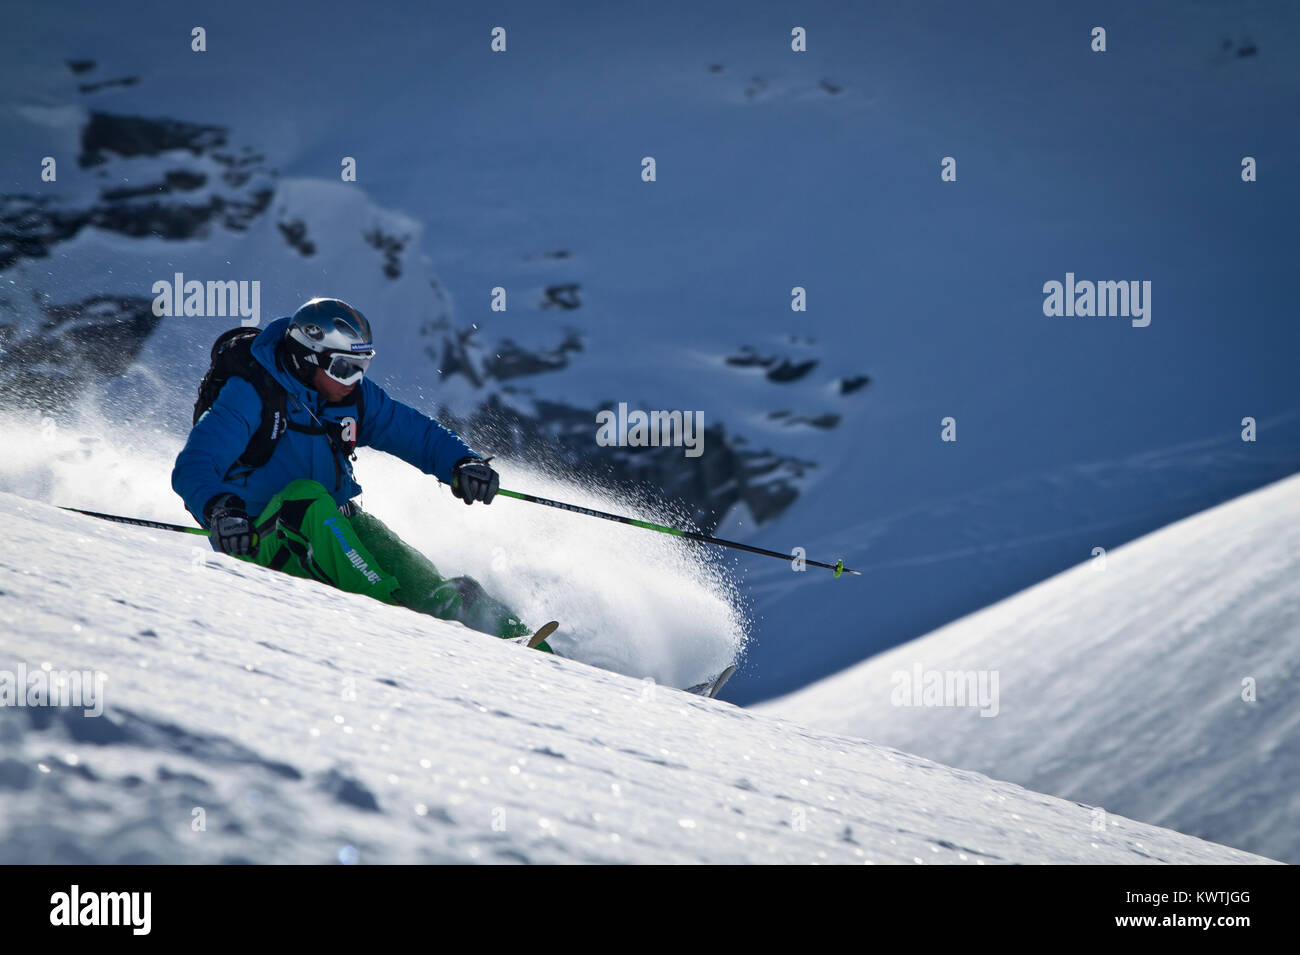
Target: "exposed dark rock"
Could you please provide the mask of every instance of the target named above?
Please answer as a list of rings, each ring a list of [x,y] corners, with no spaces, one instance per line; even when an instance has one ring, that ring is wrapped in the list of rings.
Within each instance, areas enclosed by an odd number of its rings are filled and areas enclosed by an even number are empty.
[[[763,357],[758,355],[748,346],[743,346],[738,355],[728,356],[725,360],[726,364],[735,367],[747,368],[752,367],[769,367],[777,361],[776,357]]]
[[[277,222],[277,227],[289,245],[305,257],[310,257],[316,252],[316,245],[307,238],[306,224],[300,220],[293,220],[289,222]]]
[[[837,426],[841,419],[840,415],[833,413],[825,413],[814,417],[804,416],[793,416],[792,412],[787,409],[768,413],[768,420],[778,421],[788,427],[807,426],[828,430]]]
[[[505,339],[499,344],[496,356],[483,362],[486,375],[499,381],[563,369],[568,365],[568,352],[582,352],[582,342],[575,332],[570,331],[558,347],[537,352],[530,352],[520,347],[512,339]]]
[[[581,286],[576,282],[546,287],[545,291],[546,299],[542,304],[542,308],[557,307],[567,310],[578,309],[581,305],[578,295]]]
[[[377,227],[362,235],[366,242],[383,253],[385,262],[383,269],[384,274],[389,278],[394,280],[401,277],[400,256],[410,238],[406,236],[399,237],[386,235]]]
[[[434,346],[426,346],[426,352],[437,364],[438,373],[447,378],[462,374],[476,388],[483,386],[487,374],[482,366],[484,362],[471,353],[478,350],[475,329],[453,329],[449,334],[445,334],[441,344],[441,352]]]
[[[21,258],[46,256],[51,246],[75,235],[89,220],[88,212],[65,211],[56,208],[48,196],[7,195],[0,197],[0,272]]]
[[[82,132],[79,166],[86,168],[107,162],[107,153],[123,157],[154,156],[173,150],[186,150],[195,156],[226,144],[227,130],[222,127],[170,119],[153,119],[135,116],[111,114],[95,111],[90,114],[89,121]]]
[[[769,520],[784,511],[798,496],[797,482],[816,464],[768,452],[745,450],[743,438],[729,436],[722,425],[705,426],[703,455],[695,458],[686,457],[681,447],[601,447],[595,441],[597,410],[544,401],[536,401],[536,416],[524,415],[492,395],[470,416],[462,420],[443,409],[439,419],[456,430],[471,437],[473,445],[493,453],[513,453],[535,459],[538,454],[569,472],[585,473],[597,480],[651,501],[674,502],[686,507],[688,520],[706,532],[713,529],[733,504],[744,502],[758,522]]]
[[[208,181],[205,175],[185,170],[173,170],[166,173],[162,182],[138,187],[125,187],[104,191],[101,196],[105,201],[114,202],[146,195],[166,194],[176,191],[191,191],[204,185]]]
[[[40,328],[21,337],[13,326],[0,327],[0,345],[5,359],[0,365],[0,388],[10,403],[54,411],[66,406],[90,383],[122,374],[131,364],[160,319],[152,314],[152,298],[140,297],[92,296],[80,302],[42,307],[46,317]]]
[[[818,366],[820,359],[814,358],[798,360],[778,355],[761,355],[750,346],[744,345],[737,354],[727,356],[724,360],[727,365],[738,368],[759,368],[766,369],[766,378],[775,383],[783,384],[797,381],[805,377]],[[802,338],[791,335],[786,338],[792,344],[802,347],[812,346],[815,342],[810,338]],[[855,390],[865,384],[865,380],[855,381],[848,390]]]
[[[78,59],[76,60],[69,60],[65,61],[71,71],[75,74],[83,74],[95,68],[97,61],[85,59]]]
[[[78,87],[80,93],[87,94],[97,92],[103,89],[118,86],[122,86],[126,87],[136,85],[139,81],[139,76],[126,76],[102,81],[80,84]]]
[[[726,357],[725,361],[729,366],[741,368],[767,368],[766,377],[776,383],[786,383],[802,379],[818,365],[818,359],[809,359],[797,362],[775,356],[761,356],[748,346],[743,346],[739,354]]]
[[[136,190],[106,193],[112,196],[88,208],[74,209],[58,207],[46,197],[0,196],[0,272],[20,258],[38,258],[47,256],[53,246],[74,236],[88,225],[130,237],[155,237],[180,240],[201,236],[214,221],[234,230],[243,230],[251,219],[262,213],[270,203],[272,192],[269,188],[256,191],[246,200],[231,200],[218,195],[209,196],[203,203],[191,204],[182,200],[166,201],[171,192],[155,184]]]
[[[213,224],[241,232],[269,206],[273,192],[269,181],[250,183],[254,176],[269,177],[261,167],[262,157],[245,147],[242,156],[216,150],[226,142],[226,130],[215,126],[93,112],[82,132],[79,163],[83,168],[97,166],[99,177],[108,180],[101,195],[88,206],[71,207],[45,195],[12,194],[0,197],[0,272],[19,259],[46,257],[53,246],[72,237],[88,226],[132,237],[183,239],[202,237]],[[186,157],[178,157],[178,166],[165,172],[160,180],[139,185],[129,184],[123,175],[114,186],[111,160],[156,155],[180,149],[196,155],[210,149],[208,156],[223,166],[221,180],[236,193],[212,193],[200,201],[187,194],[210,184],[208,174],[183,166]]]
[[[244,155],[237,157],[227,153],[214,151],[210,154],[212,158],[223,165],[222,180],[232,188],[240,188],[255,174],[262,171],[262,165],[265,161],[264,154],[253,152],[249,146],[243,146]]]
[[[89,222],[95,226],[133,238],[154,237],[169,239],[182,239],[200,234],[204,225],[214,217],[218,200],[215,196],[203,205],[173,205],[155,201],[131,205],[107,205],[93,210]]]
[[[1238,46],[1230,38],[1223,38],[1221,41],[1221,52],[1228,54],[1234,52],[1238,58],[1245,58],[1257,55],[1258,51],[1258,47],[1253,40],[1247,37],[1243,39],[1242,43]]]
[[[860,390],[871,383],[871,378],[866,375],[857,375],[839,379],[836,383],[840,395],[848,395]]]
[[[820,82],[820,87],[830,95],[837,95],[842,92],[844,86],[832,82],[823,78]]]
[[[478,340],[477,329],[451,329],[443,327],[428,330],[433,334],[442,333],[441,343],[426,347],[426,353],[437,363],[438,371],[445,379],[460,374],[476,387],[482,387],[491,380],[502,381],[559,370],[568,366],[570,354],[583,352],[581,337],[574,330],[566,330],[563,340],[556,347],[529,351],[510,339],[503,339],[487,358],[482,356],[486,349]]]
[[[220,207],[224,227],[236,231],[244,231],[252,221],[264,213],[269,206],[275,191],[268,186],[252,191],[247,200],[226,200]]]
[[[767,521],[781,512],[797,497],[799,480],[814,465],[810,462],[749,449],[743,436],[728,434],[721,425],[705,427],[703,456],[688,459],[680,447],[601,447],[595,441],[597,407],[590,409],[536,399],[525,389],[526,401],[508,406],[494,393],[472,414],[461,420],[443,411],[446,424],[473,437],[475,444],[497,452],[536,456],[539,450],[549,459],[645,498],[684,503],[696,525],[712,529],[732,505],[743,501],[757,521]],[[460,374],[477,387],[562,368],[583,348],[581,340],[572,330],[556,348],[528,351],[506,338],[487,359],[474,329],[453,330],[445,324],[427,329],[431,335],[441,333],[441,345],[428,348],[444,377]],[[726,361],[733,366],[767,368],[776,381],[797,380],[818,364],[815,359],[797,363],[775,357],[765,358],[746,348]],[[769,418],[790,427],[835,428],[841,421],[840,414],[801,415],[785,410],[770,413]],[[522,392],[505,383],[500,391],[517,395]],[[855,379],[849,388],[862,387]],[[531,405],[533,412],[517,410]]]
[[[810,359],[797,363],[793,363],[784,358],[777,366],[768,370],[765,376],[771,381],[778,383],[787,383],[799,380],[808,374],[818,363],[818,359]]]

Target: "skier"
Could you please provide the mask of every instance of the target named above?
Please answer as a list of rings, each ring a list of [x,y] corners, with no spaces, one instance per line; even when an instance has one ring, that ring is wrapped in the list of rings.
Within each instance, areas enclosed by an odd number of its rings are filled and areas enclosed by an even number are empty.
[[[213,365],[200,390],[194,426],[172,472],[172,485],[190,511],[210,533],[211,547],[223,553],[443,619],[455,619],[476,630],[514,640],[531,632],[508,607],[491,597],[470,577],[443,578],[434,565],[353,500],[362,491],[353,474],[354,447],[371,446],[394,455],[448,484],[463,502],[491,504],[500,484],[496,471],[448,428],[391,397],[365,374],[375,354],[370,324],[360,312],[336,298],[312,298],[289,317],[277,319],[258,334],[231,330],[213,348]]]

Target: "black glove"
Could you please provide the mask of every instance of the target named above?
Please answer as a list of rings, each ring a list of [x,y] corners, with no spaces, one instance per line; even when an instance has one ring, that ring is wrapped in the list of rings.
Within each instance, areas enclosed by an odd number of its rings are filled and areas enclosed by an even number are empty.
[[[490,504],[499,489],[499,478],[497,472],[488,465],[489,459],[485,460],[474,457],[465,457],[452,467],[452,492],[468,505],[477,500]]]
[[[259,543],[258,536],[253,526],[244,501],[234,494],[226,493],[214,497],[205,508],[205,518],[210,530],[212,546],[220,552],[234,556],[245,556],[256,551]]]

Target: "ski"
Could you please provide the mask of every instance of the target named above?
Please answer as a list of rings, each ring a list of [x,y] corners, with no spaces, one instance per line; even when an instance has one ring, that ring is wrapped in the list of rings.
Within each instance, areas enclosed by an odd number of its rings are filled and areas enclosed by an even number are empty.
[[[719,675],[702,683],[686,688],[685,692],[710,698],[715,698],[717,694],[734,673],[737,667],[733,664],[724,669]]]
[[[530,637],[526,645],[530,649],[535,648],[552,634],[559,626],[558,621],[550,621],[544,625]]]
[[[719,692],[735,672],[736,666],[733,664],[724,669],[714,680],[709,692],[709,698],[715,698]]]
[[[510,638],[510,642],[532,649],[536,648],[552,634],[559,626],[558,621],[549,621],[531,635],[522,637]]]

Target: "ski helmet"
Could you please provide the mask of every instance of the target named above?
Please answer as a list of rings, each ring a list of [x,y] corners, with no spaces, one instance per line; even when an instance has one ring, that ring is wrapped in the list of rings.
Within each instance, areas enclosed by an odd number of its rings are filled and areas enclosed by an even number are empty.
[[[341,300],[330,298],[314,298],[301,306],[292,317],[283,342],[285,364],[302,383],[310,385],[316,369],[320,368],[332,379],[346,385],[356,384],[362,378],[375,354],[370,324],[360,312]]]

